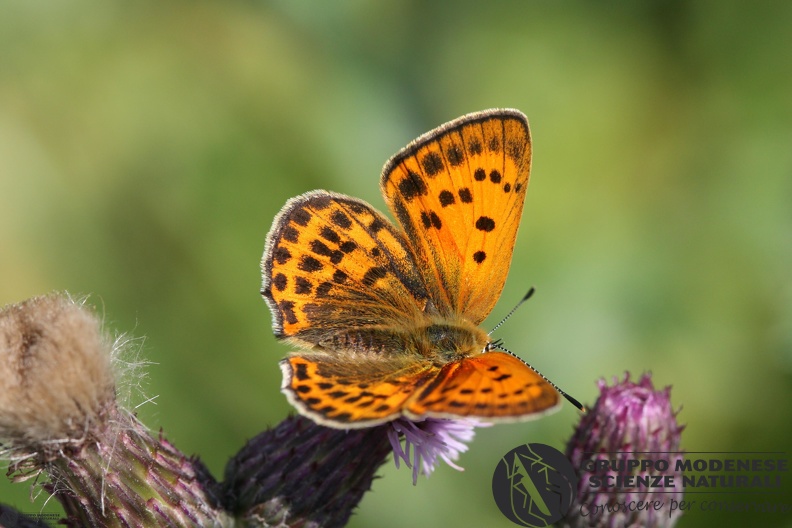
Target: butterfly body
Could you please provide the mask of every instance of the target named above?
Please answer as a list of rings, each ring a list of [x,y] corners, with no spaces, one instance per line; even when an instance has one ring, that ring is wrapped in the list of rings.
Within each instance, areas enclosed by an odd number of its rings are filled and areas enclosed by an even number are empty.
[[[483,352],[489,341],[487,334],[482,330],[466,321],[438,321],[419,321],[414,327],[405,321],[398,327],[378,327],[358,329],[350,329],[334,334],[325,341],[319,341],[312,349],[319,351],[346,351],[362,354],[406,354],[410,356],[418,356],[440,364]]]
[[[530,138],[526,117],[515,110],[491,110],[462,117],[418,138],[386,163],[380,182],[386,202],[398,221],[398,227],[370,205],[358,199],[327,191],[313,191],[289,200],[276,218],[269,234],[262,262],[264,280],[262,292],[273,314],[273,329],[276,336],[302,348],[281,362],[284,379],[282,389],[291,403],[302,413],[327,426],[340,428],[367,427],[402,417],[418,420],[428,417],[479,417],[494,421],[533,418],[559,406],[559,395],[551,385],[522,361],[506,353],[491,350],[490,337],[478,326],[495,304],[506,279],[527,188],[530,166]]]

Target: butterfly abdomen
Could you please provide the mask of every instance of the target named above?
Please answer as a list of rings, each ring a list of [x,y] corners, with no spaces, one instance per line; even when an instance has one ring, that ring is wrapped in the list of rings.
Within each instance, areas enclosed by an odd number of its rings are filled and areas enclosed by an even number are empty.
[[[461,321],[459,322],[443,322],[432,324],[426,324],[400,329],[389,327],[377,327],[355,328],[333,334],[327,339],[320,341],[319,348],[328,351],[351,352],[358,354],[386,355],[403,353],[416,354],[443,363],[482,352],[488,341],[486,333],[469,323]]]
[[[329,339],[323,340],[318,344],[322,348],[337,351],[347,351],[357,353],[365,353],[382,354],[398,352],[405,349],[408,339],[403,331],[383,328],[368,327],[366,328],[356,328],[332,334]]]

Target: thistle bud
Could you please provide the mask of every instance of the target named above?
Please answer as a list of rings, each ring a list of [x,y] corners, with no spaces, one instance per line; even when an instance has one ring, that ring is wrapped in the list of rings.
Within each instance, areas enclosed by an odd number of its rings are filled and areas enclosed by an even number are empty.
[[[273,429],[263,432],[246,444],[227,465],[224,486],[225,502],[242,526],[317,527],[331,528],[344,526],[365,492],[369,490],[376,471],[385,461],[391,449],[388,433],[389,424],[364,429],[340,430],[318,425],[301,416],[292,416]]]
[[[56,456],[59,450],[81,440],[83,436],[104,421],[104,416],[114,404],[115,382],[108,351],[109,345],[101,334],[98,322],[94,316],[69,298],[54,295],[34,298],[5,308],[0,313],[0,438],[9,442],[17,449],[36,453],[45,458]]]
[[[603,379],[599,383],[600,395],[593,409],[583,416],[567,446],[566,454],[579,473],[578,495],[562,525],[569,528],[669,528],[674,526],[681,514],[680,510],[670,511],[669,502],[683,500],[681,474],[675,471],[676,461],[683,456],[679,453],[681,432],[684,427],[679,425],[670,401],[670,388],[655,390],[649,374],[643,375],[637,383],[631,382],[627,373],[623,381],[614,380],[614,386],[608,387]],[[636,485],[641,480],[651,476],[662,477],[673,485],[657,489]],[[641,501],[663,504],[662,508],[631,509],[626,506]],[[598,483],[615,483],[608,487],[590,485],[592,475],[596,476]],[[658,459],[669,464],[658,464]]]
[[[65,524],[76,526],[219,526],[226,518],[214,492],[215,483],[200,461],[186,457],[164,439],[155,437],[130,413],[117,404],[113,357],[118,352],[102,332],[99,322],[92,313],[65,295],[47,295],[4,308],[0,313],[0,452],[11,461],[9,474],[13,480],[22,480],[43,472],[50,478],[43,488],[62,504],[67,516]]]

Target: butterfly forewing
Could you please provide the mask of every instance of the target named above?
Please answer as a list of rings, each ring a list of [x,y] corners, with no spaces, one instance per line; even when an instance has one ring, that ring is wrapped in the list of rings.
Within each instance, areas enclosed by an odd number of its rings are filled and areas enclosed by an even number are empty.
[[[477,325],[487,316],[498,299],[507,276],[529,179],[531,152],[529,128],[524,114],[511,110],[495,110],[465,116],[421,137],[391,159],[385,166],[381,180],[382,191],[389,206],[406,232],[421,271],[426,278],[427,290],[443,315],[461,314]]]
[[[262,292],[273,314],[273,329],[277,337],[288,338],[311,345],[324,345],[337,343],[352,330],[371,327],[398,326],[417,314],[426,303],[427,294],[402,234],[384,217],[365,202],[349,197],[324,191],[315,191],[290,200],[276,219],[269,236],[262,264],[264,281]]]

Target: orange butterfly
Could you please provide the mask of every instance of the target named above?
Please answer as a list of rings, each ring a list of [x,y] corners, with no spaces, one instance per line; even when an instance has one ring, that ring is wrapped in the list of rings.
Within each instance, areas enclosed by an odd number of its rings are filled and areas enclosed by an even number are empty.
[[[263,257],[263,294],[271,311],[275,335],[304,349],[282,360],[283,392],[300,413],[323,425],[343,429],[373,426],[402,417],[409,419],[475,417],[493,421],[510,421],[537,417],[559,407],[560,400],[557,388],[517,357],[497,350],[486,332],[478,327],[494,306],[506,280],[529,179],[531,156],[530,134],[526,117],[517,110],[489,110],[460,117],[416,139],[385,164],[379,185],[399,227],[362,200],[318,189],[289,200],[274,220]]]

